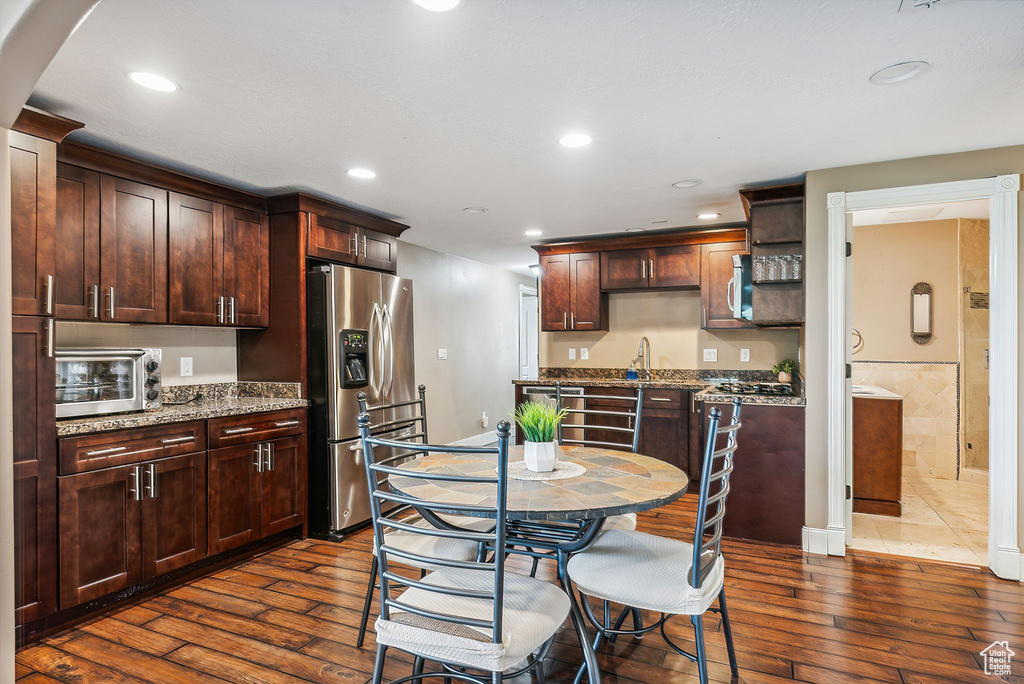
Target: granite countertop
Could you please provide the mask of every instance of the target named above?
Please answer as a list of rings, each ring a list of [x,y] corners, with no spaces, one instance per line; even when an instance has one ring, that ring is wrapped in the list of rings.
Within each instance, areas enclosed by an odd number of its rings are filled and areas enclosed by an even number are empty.
[[[729,403],[738,396],[746,404],[802,406],[806,403],[802,383],[797,383],[798,395],[790,396],[711,394],[710,390],[722,379],[737,380],[744,382],[767,382],[776,381],[774,374],[769,371],[723,369],[651,369],[653,377],[649,380],[627,380],[622,377],[625,371],[621,369],[595,368],[547,368],[541,369],[539,380],[513,380],[513,385],[549,386],[558,382],[566,386],[587,387],[611,387],[697,390],[696,400],[711,403]]]
[[[168,402],[159,408],[136,412],[56,420],[57,436],[61,437],[190,421],[308,407],[311,401],[300,397],[299,385],[295,383],[254,383],[241,382],[204,385],[185,385],[165,388],[163,401]],[[193,399],[200,392],[201,398]]]

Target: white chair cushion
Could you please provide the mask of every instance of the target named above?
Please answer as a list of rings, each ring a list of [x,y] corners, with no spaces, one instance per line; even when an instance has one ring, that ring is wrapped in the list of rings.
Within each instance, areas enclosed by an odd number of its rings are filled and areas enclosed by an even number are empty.
[[[393,647],[430,659],[456,663],[493,672],[499,672],[520,663],[549,639],[568,616],[570,605],[567,595],[556,585],[519,574],[505,572],[501,643],[492,643],[491,630],[478,628],[424,617],[392,608],[389,620],[378,619],[375,626],[378,643]],[[493,619],[493,600],[469,598],[441,594],[418,588],[409,588],[396,599],[401,602],[414,607],[444,614],[489,621]],[[451,568],[443,568],[426,576],[422,581],[430,584],[489,592],[493,590],[494,576],[492,572]]]
[[[444,538],[435,536],[418,534],[401,530],[391,530],[384,533],[384,544],[417,555],[456,560],[469,561],[477,560],[478,544],[469,540]],[[494,526],[493,519],[465,516],[443,516],[444,520],[454,525],[482,532],[490,531]],[[434,564],[422,563],[392,555],[388,561],[412,567],[429,570],[438,567]],[[432,528],[431,524],[416,514],[400,521],[422,528]],[[376,555],[377,550],[374,544],[372,552]]]
[[[689,585],[693,546],[688,543],[635,531],[612,530],[601,535],[591,547],[571,557],[567,566],[569,577],[584,594],[638,608],[674,614],[702,615],[714,601],[723,586],[724,578],[724,559],[720,556],[699,590]]]

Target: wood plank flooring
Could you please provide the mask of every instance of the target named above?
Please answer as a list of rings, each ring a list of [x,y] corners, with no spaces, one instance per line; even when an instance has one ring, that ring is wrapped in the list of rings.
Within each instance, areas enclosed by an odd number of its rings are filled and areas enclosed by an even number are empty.
[[[1024,640],[1024,595],[1020,583],[998,580],[984,569],[857,552],[845,558],[805,555],[798,550],[751,543],[726,542],[727,592],[743,682],[991,682],[999,680],[983,673],[979,652],[994,640],[1006,640],[1021,656],[1008,681],[1024,682]],[[362,649],[353,647],[370,563],[371,532],[364,530],[341,544],[300,540],[37,643],[17,653],[18,684],[50,682],[339,682],[363,684],[372,672],[375,645],[371,633]],[[669,650],[655,632],[638,641],[626,638],[598,655],[606,683],[656,684],[697,681],[694,664]],[[694,497],[641,516],[640,530],[682,538],[692,529]],[[570,683],[581,656],[575,634],[569,625],[559,632],[545,671],[549,682]],[[728,661],[719,619],[709,612],[707,620],[711,680],[729,681]],[[394,679],[409,674],[412,659],[392,651],[384,677]],[[688,620],[681,618],[670,624],[669,633],[682,644],[692,644]],[[525,568],[524,559],[514,559],[516,568]]]

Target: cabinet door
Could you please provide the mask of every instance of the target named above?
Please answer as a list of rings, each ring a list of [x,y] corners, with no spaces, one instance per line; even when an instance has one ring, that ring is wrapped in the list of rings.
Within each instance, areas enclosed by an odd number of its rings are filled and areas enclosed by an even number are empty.
[[[641,416],[641,440],[640,453],[666,462],[685,472],[689,471],[688,434],[688,415],[680,410],[650,409],[645,407]]]
[[[704,403],[694,401],[695,391],[686,391],[686,399],[689,403],[688,428],[688,464],[687,473],[690,480],[689,491],[697,491],[699,486],[704,448],[703,420],[704,414]]]
[[[371,268],[393,272],[397,270],[397,238],[383,233],[364,228],[358,228],[359,250],[357,264]]]
[[[606,291],[642,289],[648,287],[650,254],[652,250],[644,249],[620,250],[601,253],[600,270],[601,289]]]
[[[309,225],[307,243],[307,256],[344,263],[356,263],[357,257],[356,250],[358,229],[354,226],[334,219],[313,214],[309,214]]]
[[[224,282],[224,263],[226,258],[224,222],[224,208],[221,204],[170,192],[169,201],[168,242],[168,264],[170,277],[168,322],[195,325],[214,325],[227,321]]]
[[[307,453],[305,436],[278,439],[268,443],[270,453],[265,457],[265,461],[269,459],[269,465],[262,475],[262,494],[261,501],[262,521],[261,528],[263,537],[297,526],[305,519],[306,496],[305,491]]]
[[[601,330],[604,326],[600,274],[600,254],[596,253],[579,253],[570,255],[570,328],[579,331]]]
[[[54,143],[12,131],[9,135],[10,146],[11,226],[12,252],[12,313],[30,315],[52,315],[53,308],[55,265],[56,179],[56,148]]]
[[[753,326],[748,322],[734,318],[730,304],[732,296],[730,292],[733,278],[733,270],[732,255],[746,252],[745,244],[741,242],[702,244],[701,263],[701,276],[700,280],[702,304],[702,328],[707,329],[748,328]]]
[[[854,511],[873,514],[890,515],[900,515],[901,486],[902,482],[902,400],[895,400],[854,397],[852,401],[853,467],[853,479]]]
[[[93,471],[59,478],[60,608],[64,609],[122,589],[142,580],[140,506],[138,499],[141,495],[140,466],[132,465]]]
[[[167,192],[154,187],[114,177],[103,175],[101,179],[101,299],[104,303],[102,319],[126,322],[148,322],[159,323],[167,321]]]
[[[229,324],[241,326],[268,326],[270,317],[270,251],[269,216],[233,207],[224,207],[224,294],[230,298],[226,315]]]
[[[682,246],[661,247],[650,250],[649,277],[651,287],[670,288],[697,287],[700,283],[700,247],[696,245],[686,245]]]
[[[210,554],[219,553],[258,539],[260,535],[260,478],[257,469],[257,444],[247,444],[238,446],[215,449],[208,452],[208,549]]]
[[[207,557],[206,484],[206,452],[201,452],[152,461],[142,465],[143,491],[142,514],[142,570],[144,579],[148,579]]]
[[[570,287],[569,267],[570,255],[547,255],[540,258],[540,273],[541,328],[544,331],[560,331],[569,329]]]
[[[53,612],[56,608],[56,585],[57,577],[56,554],[56,449],[53,394],[54,364],[46,346],[48,319],[17,317],[12,318],[13,327],[12,344],[15,373],[13,379],[14,541],[15,567],[15,619],[19,625]]]
[[[65,164],[58,164],[56,184],[56,316],[63,319],[96,320],[100,318],[100,176],[97,172]]]

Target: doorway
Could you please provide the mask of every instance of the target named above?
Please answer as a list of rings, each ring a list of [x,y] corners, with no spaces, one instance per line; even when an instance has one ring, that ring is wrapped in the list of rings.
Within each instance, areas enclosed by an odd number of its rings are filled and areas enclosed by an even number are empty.
[[[520,380],[537,380],[539,371],[539,301],[537,288],[520,284],[519,299],[518,370]]]
[[[977,200],[988,201],[990,229],[988,260],[992,284],[989,296],[989,390],[991,399],[988,420],[988,465],[989,501],[986,563],[998,577],[1021,580],[1022,558],[1018,541],[1018,480],[1021,469],[1019,444],[1018,275],[1021,176],[1016,174],[975,180],[847,193],[828,193],[827,204],[829,213],[828,284],[829,335],[828,358],[827,480],[828,522],[825,541],[828,554],[844,555],[853,535],[852,385],[853,363],[851,282],[850,251],[854,212]]]
[[[988,311],[989,203],[986,199],[919,206],[853,211],[851,247],[853,474],[852,549],[974,565],[988,566]]]

